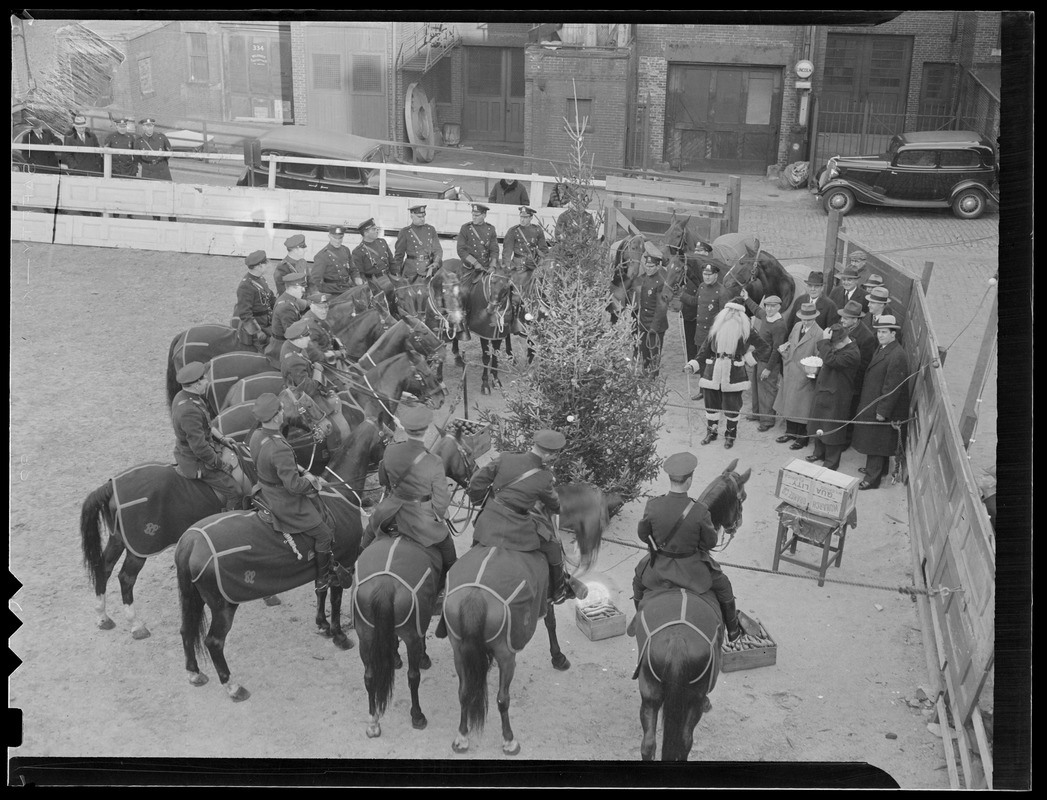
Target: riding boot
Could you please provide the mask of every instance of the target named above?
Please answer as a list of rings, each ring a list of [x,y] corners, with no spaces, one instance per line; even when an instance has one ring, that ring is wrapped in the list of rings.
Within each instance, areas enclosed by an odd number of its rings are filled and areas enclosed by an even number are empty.
[[[707,445],[718,438],[718,421],[713,421],[711,422],[707,422],[707,434],[700,444]]]
[[[318,592],[326,591],[335,579],[335,575],[333,567],[333,556],[331,551],[315,551],[316,568],[315,591]]]
[[[725,603],[721,601],[720,606],[728,636],[729,641],[733,642],[740,638],[744,632],[740,623],[735,601],[732,600]]]
[[[737,437],[738,419],[733,420],[727,420],[726,424],[724,444],[724,449],[730,449],[732,448]]]
[[[566,574],[562,564],[549,565],[550,588],[549,595],[550,599],[553,604],[561,604],[570,597],[567,581],[565,580]]]

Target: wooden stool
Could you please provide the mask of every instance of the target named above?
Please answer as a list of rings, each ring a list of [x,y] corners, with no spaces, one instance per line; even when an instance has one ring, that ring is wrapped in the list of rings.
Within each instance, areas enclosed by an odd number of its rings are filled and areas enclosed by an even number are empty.
[[[852,510],[845,520],[841,521],[809,513],[784,502],[776,508],[779,520],[772,571],[777,572],[779,562],[783,561],[817,571],[819,576],[818,586],[824,586],[826,572],[831,561],[838,568],[842,562],[847,527],[856,527],[857,521],[856,508]],[[805,561],[787,553],[796,554],[798,542],[820,547],[822,551],[820,564]],[[834,534],[839,534],[836,546],[832,544]]]

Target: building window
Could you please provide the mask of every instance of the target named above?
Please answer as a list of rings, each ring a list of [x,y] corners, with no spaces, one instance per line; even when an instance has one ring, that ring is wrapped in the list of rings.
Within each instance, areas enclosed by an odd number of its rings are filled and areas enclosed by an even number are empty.
[[[382,56],[373,54],[353,54],[352,59],[352,92],[359,94],[383,94],[383,73]]]
[[[339,54],[333,54],[313,53],[312,58],[312,70],[313,88],[318,90],[341,91],[341,60]]]
[[[188,33],[189,43],[189,53],[190,81],[197,82],[209,82],[210,76],[206,33]]]
[[[582,133],[589,133],[594,131],[592,113],[592,99],[580,99],[568,98],[566,102],[566,118],[569,125],[573,128],[577,125],[583,125]]]
[[[155,92],[153,84],[151,66],[151,57],[146,57],[138,60],[138,67],[140,90],[143,95],[152,94]]]

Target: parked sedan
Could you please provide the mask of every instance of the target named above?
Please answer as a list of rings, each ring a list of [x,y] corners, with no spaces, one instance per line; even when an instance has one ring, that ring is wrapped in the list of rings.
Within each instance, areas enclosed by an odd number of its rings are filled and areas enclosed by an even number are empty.
[[[858,203],[883,206],[918,208],[950,208],[960,219],[975,219],[985,212],[989,202],[998,203],[998,167],[995,149],[988,139],[969,131],[907,132],[893,137],[887,153],[867,156],[838,156],[831,158],[820,176],[814,193],[819,196],[826,211],[837,210],[842,216],[850,213]]]
[[[400,163],[387,158],[383,144],[378,141],[354,135],[315,130],[302,126],[283,126],[265,133],[255,139],[245,142],[245,159],[250,165],[237,184],[243,186],[253,185],[267,187],[269,164],[257,157],[269,155],[382,163]],[[379,192],[380,170],[346,166],[279,162],[275,185],[280,188],[375,194]],[[386,189],[388,195],[435,199],[466,200],[471,199],[459,186],[415,174],[388,171]]]

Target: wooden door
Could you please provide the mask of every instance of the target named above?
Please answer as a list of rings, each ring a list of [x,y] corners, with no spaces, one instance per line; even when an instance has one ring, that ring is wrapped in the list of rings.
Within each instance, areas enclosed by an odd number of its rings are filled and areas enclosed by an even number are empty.
[[[496,143],[523,143],[524,93],[524,50],[518,48],[468,47],[466,51],[466,81],[463,116],[463,138],[473,141]]]
[[[309,126],[340,133],[349,133],[379,139],[388,139],[388,118],[386,103],[385,29],[380,27],[359,29],[324,25],[306,27],[307,78],[306,82]]]

